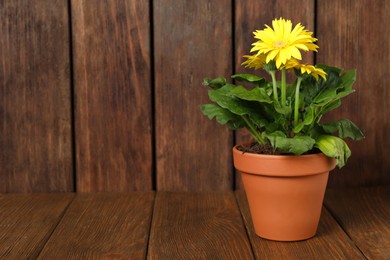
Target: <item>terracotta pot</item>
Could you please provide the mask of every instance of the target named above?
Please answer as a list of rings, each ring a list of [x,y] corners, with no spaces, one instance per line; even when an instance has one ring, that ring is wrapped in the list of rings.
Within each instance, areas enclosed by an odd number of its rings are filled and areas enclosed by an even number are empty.
[[[264,155],[249,153],[244,153],[235,146],[233,150],[234,165],[236,169],[240,171],[248,201],[253,222],[256,234],[261,237],[272,240],[283,241],[291,241],[304,240],[314,236],[316,232],[319,221],[324,196],[329,173],[335,167],[336,163],[334,159],[326,157],[323,153],[298,156],[288,155]]]

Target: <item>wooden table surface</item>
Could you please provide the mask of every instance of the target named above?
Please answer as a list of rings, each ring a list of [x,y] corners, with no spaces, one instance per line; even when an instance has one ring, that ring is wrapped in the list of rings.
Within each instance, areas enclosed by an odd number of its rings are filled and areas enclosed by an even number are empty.
[[[311,239],[299,242],[275,242],[259,238],[254,233],[245,195],[242,191],[210,193],[144,192],[122,193],[77,193],[25,194],[0,194],[0,259],[197,259],[390,259],[390,185],[381,187],[337,190],[331,189],[327,191],[317,235]]]

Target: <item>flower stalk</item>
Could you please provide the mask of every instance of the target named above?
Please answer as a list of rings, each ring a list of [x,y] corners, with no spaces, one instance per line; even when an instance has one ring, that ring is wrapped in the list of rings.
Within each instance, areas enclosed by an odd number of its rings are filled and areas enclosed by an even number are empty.
[[[273,86],[273,95],[275,103],[279,106],[280,106],[279,101],[277,89],[277,83],[275,73],[275,71],[269,71],[270,76],[271,75]]]
[[[299,105],[300,87],[302,79],[302,77],[298,77],[296,86],[295,95],[294,113],[294,126],[296,126],[299,122]]]
[[[248,129],[252,135],[256,140],[258,143],[265,144],[266,142],[261,136],[259,132],[257,131],[255,126],[248,120],[247,116],[242,116],[243,121],[244,120],[248,127]]]
[[[283,108],[286,106],[286,69],[282,69],[281,86],[281,104]]]

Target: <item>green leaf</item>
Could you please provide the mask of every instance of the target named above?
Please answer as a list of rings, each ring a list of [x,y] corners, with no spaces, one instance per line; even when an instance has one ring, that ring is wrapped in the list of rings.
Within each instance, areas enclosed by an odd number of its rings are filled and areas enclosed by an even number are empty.
[[[341,107],[341,100],[336,100],[336,101],[326,104],[328,105],[323,106],[321,111],[321,115],[323,115],[329,112],[330,111],[335,109],[339,107],[340,105]]]
[[[232,113],[228,110],[221,107],[216,104],[202,104],[201,106],[201,110],[203,114],[207,116],[210,120],[214,118],[215,118],[218,123],[224,125],[222,124],[227,124],[233,129],[241,128],[241,127],[245,126],[245,123],[240,116],[236,115]]]
[[[209,96],[210,100],[216,102],[219,106],[228,110],[232,113],[241,116],[248,115],[252,122],[258,127],[262,127],[268,123],[265,116],[261,115],[261,106],[255,102],[243,100],[238,98],[231,94],[231,91],[237,86],[230,84],[228,84],[218,89],[209,90]]]
[[[227,109],[231,112],[238,115],[244,115],[248,113],[248,109],[250,108],[246,102],[231,95],[230,91],[235,88],[235,85],[229,84],[228,84],[218,89],[209,90],[209,92],[208,92],[210,100],[215,102],[220,106],[223,108]]]
[[[356,80],[356,70],[351,70],[346,72],[342,75],[341,79],[344,86],[344,88],[348,89],[352,89],[352,87],[354,83]]]
[[[317,96],[320,91],[320,88],[322,80],[316,81],[314,77],[307,77],[302,80],[300,89],[300,98],[303,98],[306,105],[312,104],[313,103],[313,99]],[[295,94],[295,89],[294,92]]]
[[[264,116],[258,113],[251,113],[253,114],[248,114],[250,119],[251,119],[251,120],[258,128],[262,128],[269,124],[268,120],[263,117]]]
[[[312,149],[314,144],[315,144],[315,140],[312,138],[308,136],[295,136],[292,138],[288,138],[284,136],[282,136],[280,131],[279,131],[269,134],[265,135],[270,142],[273,147],[279,150],[283,153],[298,155],[300,155]]]
[[[342,74],[343,69],[336,67],[329,66],[324,64],[318,64],[315,66],[322,69],[329,74],[330,72],[333,73],[338,74],[338,76],[341,72]]]
[[[334,100],[337,95],[338,90],[342,88],[343,87],[338,78],[332,77],[334,78],[327,79],[322,85],[322,91],[315,97],[314,102],[314,103],[319,104],[326,104],[330,100]]]
[[[340,99],[354,92],[352,86],[355,81],[356,75],[356,71],[354,70],[348,71],[342,74],[342,70],[340,68],[325,66],[327,65],[318,65],[318,67],[323,69],[327,74],[327,79],[323,80],[321,77],[317,82],[313,77],[307,78],[302,81],[302,88],[301,95],[304,99],[305,107],[312,106],[314,109],[314,118],[313,122],[318,122],[323,115],[340,106],[342,101]],[[295,131],[304,131],[305,127],[301,124],[295,127]]]
[[[271,133],[263,132],[262,135],[263,138],[268,138],[268,139],[276,137],[286,137],[286,134],[283,132],[279,130],[278,130],[276,131],[275,131]]]
[[[275,108],[274,109],[280,114],[287,116],[291,115],[292,111],[291,106],[281,107],[275,106]]]
[[[249,101],[256,101],[261,103],[265,102],[266,103],[273,103],[273,100],[267,95],[266,90],[262,88],[256,87],[251,90],[249,90],[242,86],[238,86],[231,91],[230,90],[230,94],[241,99]]]
[[[345,119],[344,119],[337,121],[324,124],[321,125],[323,129],[326,133],[332,134],[333,133],[338,132],[338,136],[341,138],[345,138],[348,137],[352,139],[353,140],[359,140],[363,138],[364,138],[364,134],[362,132],[354,123],[349,120]]]
[[[346,163],[351,154],[351,152],[347,144],[340,138],[335,136],[329,135],[323,135],[319,137],[318,137],[316,141],[315,146],[316,147],[322,151],[323,153],[329,157],[332,157],[336,159],[336,165],[340,168],[342,168]]]
[[[265,83],[265,79],[257,76],[256,75],[248,74],[234,74],[236,75],[232,75],[232,78],[238,81],[245,82],[247,82],[255,84],[260,84]]]
[[[217,77],[219,78],[212,79],[208,78],[204,78],[203,83],[203,85],[208,86],[213,89],[217,89],[222,87],[227,84],[226,79],[222,77]]]
[[[298,124],[298,125],[294,127],[294,131],[295,133],[299,133],[303,128],[305,125],[309,125],[313,123],[314,119],[314,108],[310,106],[306,108],[306,111],[304,115],[304,120]]]
[[[326,80],[322,79],[316,80],[312,77],[307,77],[302,80],[301,87],[301,96],[303,96],[305,100],[306,105],[314,103],[319,104],[323,101],[322,99],[327,97],[330,94],[336,94],[338,87],[342,88],[341,84],[340,75],[341,69],[333,67],[329,67],[324,65],[317,66],[318,67],[323,69],[327,74]]]
[[[321,79],[320,87],[320,91],[313,101],[318,104],[325,104],[342,98],[354,92],[352,86],[356,79],[356,71],[354,70],[348,71],[344,73],[341,77],[332,70],[328,72],[327,80],[325,81]]]

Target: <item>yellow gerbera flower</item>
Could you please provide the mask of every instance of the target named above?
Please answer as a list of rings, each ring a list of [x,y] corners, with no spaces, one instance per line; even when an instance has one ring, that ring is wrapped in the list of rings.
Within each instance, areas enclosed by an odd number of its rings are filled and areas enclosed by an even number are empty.
[[[309,51],[317,51],[318,47],[314,42],[318,40],[312,37],[313,33],[308,31],[299,23],[292,30],[292,24],[291,20],[286,20],[281,18],[272,21],[273,29],[267,25],[265,29],[254,32],[255,38],[260,40],[252,44],[254,46],[251,50],[251,52],[257,51],[257,55],[264,54],[266,55],[266,63],[272,60],[275,60],[277,68],[279,68],[289,60],[293,58],[300,60],[302,59],[300,50]]]
[[[266,60],[266,56],[264,55],[244,55],[243,57],[248,59],[241,64],[241,65],[245,65],[245,67],[250,68],[259,69],[263,68],[263,66]]]
[[[300,71],[301,74],[306,74],[304,73],[311,75],[318,80],[320,75],[325,81],[326,79],[326,73],[323,69],[319,68],[316,68],[315,66],[308,64],[301,64],[295,59],[290,59],[292,60],[288,60],[286,64],[282,67],[288,70],[292,69],[296,69]]]

